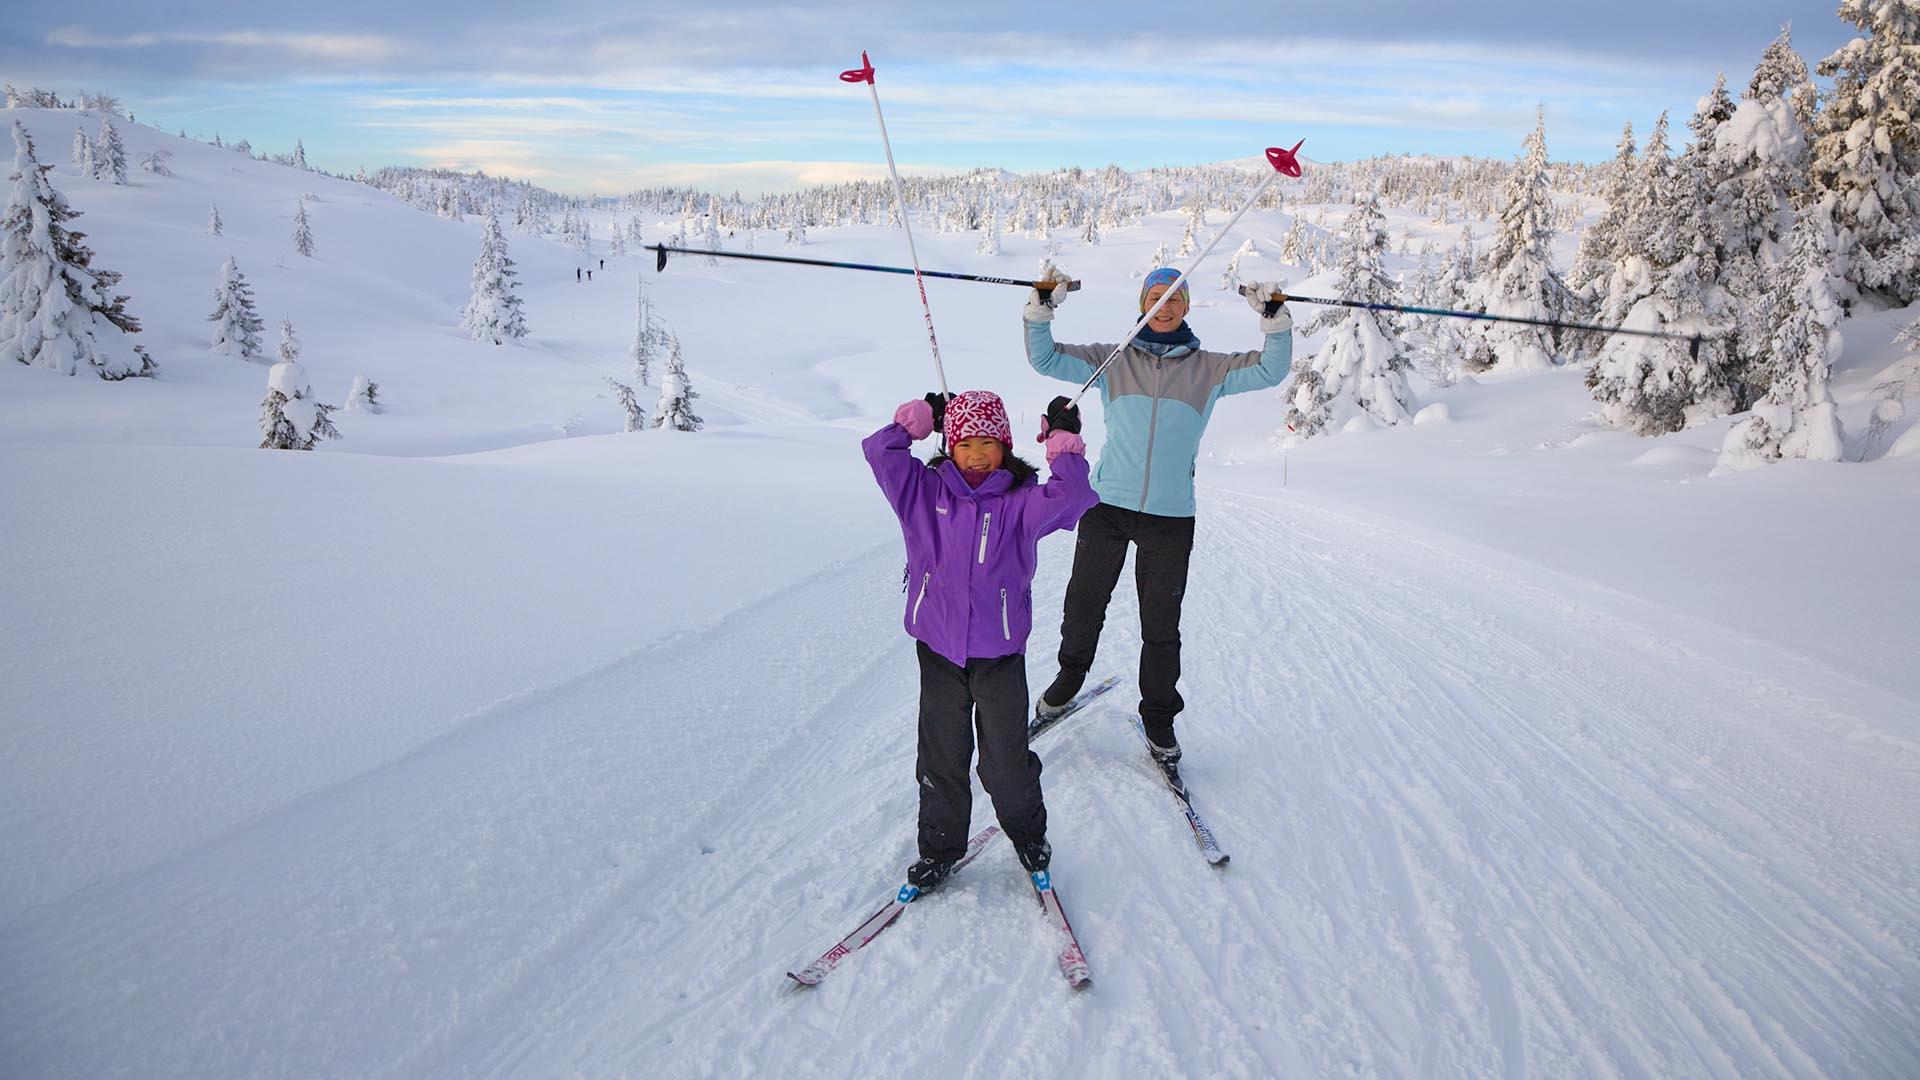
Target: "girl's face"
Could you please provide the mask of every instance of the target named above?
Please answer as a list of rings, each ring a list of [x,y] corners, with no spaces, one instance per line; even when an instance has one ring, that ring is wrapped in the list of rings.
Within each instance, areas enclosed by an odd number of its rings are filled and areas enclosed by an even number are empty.
[[[1187,313],[1189,306],[1188,302],[1181,294],[1176,294],[1165,303],[1148,323],[1148,329],[1158,332],[1169,332],[1177,329]],[[1143,312],[1154,304],[1171,286],[1162,284],[1153,286],[1147,294]]]
[[[996,439],[980,436],[961,439],[950,446],[951,457],[959,468],[968,473],[987,473],[1001,467],[1004,461],[1005,447]]]

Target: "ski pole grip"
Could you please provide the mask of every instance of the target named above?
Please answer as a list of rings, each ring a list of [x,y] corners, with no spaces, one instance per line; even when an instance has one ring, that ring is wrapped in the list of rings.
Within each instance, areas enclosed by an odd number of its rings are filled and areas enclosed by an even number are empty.
[[[1276,297],[1270,296],[1264,302],[1262,313],[1264,317],[1270,318],[1277,314],[1286,299],[1284,293]],[[1250,296],[1254,295],[1252,287],[1244,284],[1237,289],[1241,296]]]

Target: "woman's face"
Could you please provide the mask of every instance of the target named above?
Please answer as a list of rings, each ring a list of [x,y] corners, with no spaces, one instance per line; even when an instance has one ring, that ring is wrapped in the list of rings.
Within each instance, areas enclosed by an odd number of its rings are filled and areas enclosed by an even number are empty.
[[[950,454],[956,465],[964,471],[976,473],[990,472],[1002,466],[1006,450],[997,439],[981,436],[960,439],[950,447]]]
[[[1176,329],[1184,319],[1189,307],[1187,300],[1179,293],[1168,299],[1148,322],[1148,329],[1158,332],[1168,332]],[[1169,289],[1170,285],[1160,284],[1152,287],[1146,295],[1146,308],[1151,308]]]

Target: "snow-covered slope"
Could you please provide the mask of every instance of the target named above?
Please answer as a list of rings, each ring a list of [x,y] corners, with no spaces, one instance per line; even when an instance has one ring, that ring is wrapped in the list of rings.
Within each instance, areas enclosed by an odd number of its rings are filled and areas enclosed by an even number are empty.
[[[1920,590],[1907,549],[1920,524],[1920,456],[1845,465],[1792,464],[1707,480],[1723,425],[1650,441],[1596,428],[1576,371],[1415,391],[1451,420],[1274,446],[1284,405],[1271,393],[1223,401],[1208,439],[1186,628],[1187,774],[1234,863],[1210,870],[1140,754],[1119,693],[1042,745],[1060,888],[1095,970],[1090,995],[1063,988],[1010,851],[997,847],[811,994],[792,993],[781,973],[827,946],[888,893],[912,852],[914,668],[900,625],[900,541],[854,444],[933,379],[912,282],[885,275],[629,257],[577,285],[575,252],[511,233],[533,336],[523,348],[474,345],[456,331],[480,224],[433,219],[375,192],[133,127],[131,149],[173,148],[175,174],[117,188],[55,174],[104,266],[120,271],[162,377],[118,383],[0,369],[0,980],[0,1075],[225,1077],[867,1075],[1910,1075],[1920,1070]],[[206,351],[215,271],[232,254],[271,319],[294,318],[321,398],[341,402],[355,374],[380,382],[388,413],[338,415],[346,438],[310,455],[253,450],[267,370]],[[1025,434],[1057,385],[1025,368],[1015,289],[929,283],[950,380],[1005,393]],[[708,431],[626,435],[603,377],[628,377],[635,286],[643,278],[685,351]],[[1174,213],[1058,256],[1086,284],[1056,321],[1061,340],[1111,340],[1130,320],[1137,268],[1183,225]],[[1851,431],[1910,311],[1854,319],[1835,391]],[[1016,275],[1037,264],[1037,242],[1013,235],[988,259],[966,234],[916,234],[926,265]],[[1203,273],[1192,324],[1211,345],[1252,344],[1253,314]],[[897,233],[815,229],[803,256],[902,262]],[[1099,667],[1131,680],[1138,616],[1124,585],[1110,616]],[[1044,543],[1035,610],[1057,612],[1072,545]],[[63,161],[74,113],[29,112],[45,160]],[[1270,275],[1292,213],[1248,215]],[[319,258],[291,253],[291,213],[307,191]],[[1056,624],[1040,617],[1030,676],[1050,676]],[[1450,242],[1459,229],[1400,218],[1391,227]],[[218,202],[227,237],[204,235],[207,203]]]

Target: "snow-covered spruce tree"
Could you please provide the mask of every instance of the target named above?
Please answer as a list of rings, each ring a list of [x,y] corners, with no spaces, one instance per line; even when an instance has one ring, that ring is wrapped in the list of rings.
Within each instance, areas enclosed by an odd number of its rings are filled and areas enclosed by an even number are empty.
[[[83,243],[85,235],[67,224],[79,215],[46,178],[52,166],[41,164],[24,126],[16,119],[11,127],[16,153],[9,179],[9,198],[4,214],[0,214],[0,362],[6,359],[71,375],[86,367],[108,381],[151,375],[157,367],[144,349],[129,338],[140,331],[139,321],[125,310],[126,295],[111,295],[121,275],[91,266],[93,252]]]
[[[1260,258],[1256,242],[1248,237],[1230,258],[1223,272],[1220,285],[1221,290],[1232,291],[1237,290],[1242,283],[1243,268],[1242,264],[1244,260]]]
[[[1622,270],[1616,272],[1608,300],[1638,294],[1619,324],[1632,329],[1716,336],[1687,339],[1613,334],[1588,370],[1586,381],[1609,424],[1644,435],[1664,434],[1729,413],[1732,403],[1732,360],[1719,328],[1710,323],[1707,308],[1716,276],[1715,246],[1709,235],[1704,177],[1695,169],[1676,172],[1656,208],[1665,216],[1665,224],[1646,239],[1645,256],[1629,255]]]
[[[982,237],[977,246],[977,252],[986,255],[1000,255],[1000,237],[999,212],[996,200],[989,198],[982,228]]]
[[[309,168],[304,149],[303,141],[297,137],[296,144],[291,159],[291,163],[294,168],[305,170]]]
[[[1831,219],[1839,229],[1840,261],[1846,280],[1859,289],[1880,292],[1898,306],[1920,299],[1920,100],[1920,0],[1841,0],[1838,15],[1865,32],[1819,63],[1819,74],[1834,76],[1811,155],[1812,179]]]
[[[1434,386],[1447,387],[1457,382],[1466,347],[1466,331],[1461,320],[1442,316],[1417,316],[1413,321],[1413,330],[1406,336],[1411,357],[1415,366]],[[1419,270],[1414,279],[1413,303],[1417,306],[1436,308],[1452,308],[1470,276],[1471,252],[1469,236],[1466,247],[1457,245],[1449,249],[1434,264],[1423,250]]]
[[[639,218],[636,214],[629,222],[627,239],[629,248],[634,249],[640,249],[644,242]]]
[[[625,412],[625,432],[644,431],[648,425],[648,419],[645,409],[638,403],[634,389],[609,377],[605,380],[613,391],[618,402]]]
[[[93,178],[123,185],[127,182],[127,156],[125,146],[110,116],[103,117],[100,131],[94,143],[92,154]]]
[[[1781,364],[1765,398],[1726,435],[1715,472],[1736,471],[1788,457],[1824,461],[1840,461],[1844,435],[1828,386],[1833,362],[1839,355],[1842,342],[1837,326],[1842,316],[1832,273],[1832,229],[1820,207],[1802,214],[1791,235],[1792,253],[1782,272],[1782,307],[1789,312],[1770,343]]]
[[[803,246],[808,243],[806,231],[801,215],[796,211],[789,219],[785,235],[784,241],[787,246]]]
[[[252,155],[252,148],[249,140],[243,138],[235,143],[232,148],[236,152],[251,157]]]
[[[1777,368],[1771,344],[1789,310],[1775,304],[1778,279],[1787,256],[1787,237],[1795,225],[1795,208],[1805,203],[1808,186],[1807,152],[1812,135],[1801,120],[1801,110],[1814,90],[1785,30],[1761,57],[1743,100],[1689,151],[1688,160],[1707,175],[1714,224],[1718,230],[1719,285],[1725,294],[1724,309],[1715,316],[1732,328],[1738,370],[1734,385],[1734,411],[1749,409],[1766,391]]]
[[[1614,265],[1623,255],[1623,223],[1630,210],[1630,194],[1637,171],[1636,150],[1631,121],[1627,121],[1615,157],[1608,167],[1601,197],[1606,206],[1600,216],[1582,235],[1572,270],[1565,280],[1579,298],[1584,310],[1589,312],[1599,307],[1598,290],[1603,286]]]
[[[260,334],[264,327],[255,307],[251,288],[231,256],[221,266],[215,289],[216,307],[207,319],[215,324],[210,349],[219,354],[250,359],[260,356],[261,341]]]
[[[1467,310],[1501,315],[1564,321],[1571,305],[1571,293],[1552,265],[1550,247],[1553,237],[1551,190],[1542,111],[1535,128],[1525,141],[1526,151],[1503,191],[1501,216],[1484,273],[1472,285],[1465,298]],[[1560,361],[1560,345],[1557,330],[1525,324],[1488,322],[1478,327],[1464,362],[1467,370],[1542,371]]]
[[[609,255],[615,257],[624,256],[627,252],[625,235],[616,221],[609,228]]]
[[[383,410],[378,397],[378,384],[361,374],[354,379],[345,408],[349,411],[364,412],[377,415]]]
[[[1171,258],[1168,249],[1168,245],[1163,241],[1158,244],[1145,266],[1135,271],[1131,276],[1136,277],[1143,277],[1155,269],[1168,265]]]
[[[156,150],[141,155],[139,159],[140,169],[150,174],[164,177],[173,175],[168,164],[171,157],[171,151],[165,150]]]
[[[1389,427],[1409,419],[1412,399],[1405,374],[1411,365],[1390,314],[1359,308],[1332,308],[1307,331],[1329,330],[1321,349],[1302,366],[1312,373],[1295,379],[1289,399],[1288,427],[1296,434],[1311,437],[1330,423],[1339,424],[1361,414]],[[1360,200],[1342,226],[1335,248],[1338,296],[1373,304],[1396,304],[1394,283],[1383,271],[1388,240],[1377,197],[1370,194]]]
[[[297,206],[294,222],[294,230],[291,238],[297,253],[306,257],[314,256],[315,246],[308,217],[305,208],[305,201],[300,201]]]
[[[208,235],[215,236],[222,236],[224,226],[216,204],[211,204],[207,226]]]
[[[645,293],[643,276],[637,289],[636,331],[631,352],[638,384],[642,386],[650,385],[651,369],[660,346],[662,332],[652,315],[652,306]]]
[[[526,337],[528,333],[522,311],[522,301],[514,292],[517,286],[514,260],[509,257],[497,216],[489,213],[483,232],[481,250],[473,266],[470,298],[463,310],[461,327],[473,340],[501,344]]]
[[[670,335],[668,341],[668,354],[662,378],[662,390],[652,422],[653,427],[686,432],[697,432],[705,422],[692,411],[692,402],[699,397],[691,386],[686,373],[678,338]]]
[[[298,361],[300,346],[290,320],[281,320],[280,361],[269,370],[268,393],[263,401],[260,421],[263,434],[261,448],[311,450],[321,438],[340,438],[339,433],[329,418],[333,408],[314,399],[306,370]]]
[[[1205,231],[1205,204],[1196,198],[1187,205],[1186,212],[1185,227],[1179,249],[1176,253],[1175,258],[1185,258],[1198,253],[1202,245],[1201,236]]]
[[[93,143],[85,132],[83,126],[76,126],[72,148],[72,163],[75,167],[77,176],[92,178],[95,171],[93,160]]]
[[[1089,202],[1084,211],[1082,225],[1079,237],[1082,243],[1091,246],[1098,246],[1101,241],[1101,231],[1098,222],[1098,214],[1097,207]]]

